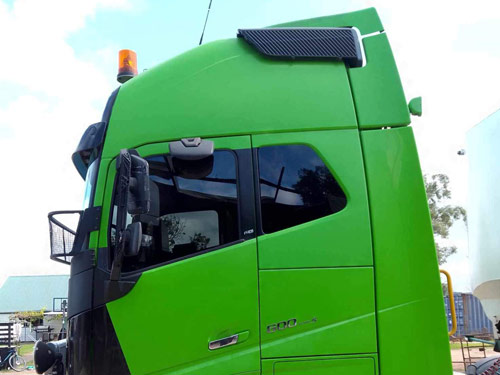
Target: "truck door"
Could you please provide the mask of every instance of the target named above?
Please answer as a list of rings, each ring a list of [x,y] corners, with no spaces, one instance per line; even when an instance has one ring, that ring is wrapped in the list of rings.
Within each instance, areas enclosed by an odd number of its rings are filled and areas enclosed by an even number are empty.
[[[365,177],[358,129],[347,130],[315,131],[257,135],[252,137],[255,159],[258,164],[258,241],[261,329],[261,350],[263,361],[263,374],[341,374],[354,373],[365,375],[374,375],[377,349],[373,263],[370,222]],[[341,355],[351,355],[349,361],[321,361],[321,365],[300,362],[300,358],[336,359]],[[277,366],[285,360],[289,364]]]
[[[139,255],[125,259],[122,271],[122,279],[138,279],[131,291],[122,297],[107,303],[107,308],[122,351],[131,374],[174,374],[207,375],[260,374],[257,255],[254,223],[255,215],[251,144],[249,136],[213,138],[215,151],[211,160],[193,161],[176,164],[169,156],[169,143],[150,144],[137,148],[138,153],[149,162],[152,200],[150,214],[141,216],[143,238]],[[111,165],[105,199],[111,206],[115,166]],[[111,212],[107,239],[112,259],[114,239],[114,223]]]

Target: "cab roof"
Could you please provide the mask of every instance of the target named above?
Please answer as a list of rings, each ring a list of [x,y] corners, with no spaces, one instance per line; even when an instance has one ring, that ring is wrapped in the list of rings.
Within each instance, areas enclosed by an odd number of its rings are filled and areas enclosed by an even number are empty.
[[[161,64],[130,80],[121,87],[114,104],[106,135],[103,157],[115,157],[121,148],[133,148],[141,145],[189,137],[213,137],[235,135],[332,129],[368,129],[389,126],[404,126],[410,123],[407,104],[390,46],[375,9],[371,8],[362,11],[277,25],[281,27],[356,27],[361,35],[370,35],[362,41],[367,64],[363,67],[349,68],[341,61],[315,61],[272,59],[261,54],[241,38],[217,41],[200,46]]]

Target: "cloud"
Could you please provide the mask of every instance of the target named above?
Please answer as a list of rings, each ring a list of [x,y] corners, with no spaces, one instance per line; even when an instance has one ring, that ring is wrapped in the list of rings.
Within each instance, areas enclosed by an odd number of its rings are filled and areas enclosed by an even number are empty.
[[[500,55],[499,27],[500,23],[500,2],[491,0],[478,0],[473,4],[464,2],[423,0],[410,9],[406,2],[375,0],[371,3],[378,8],[393,49],[408,100],[416,96],[423,96],[423,118],[412,118],[412,124],[416,137],[423,173],[446,173],[450,178],[450,188],[452,192],[452,203],[467,207],[468,167],[467,156],[458,156],[457,151],[465,147],[466,132],[500,107],[498,98]],[[470,292],[470,272],[467,255],[468,250],[465,225],[455,224],[450,234],[450,242],[457,246],[458,253],[450,257],[444,268],[450,270],[458,290]]]
[[[2,92],[3,100],[0,104],[0,157],[2,168],[0,232],[3,241],[0,247],[0,284],[8,274],[69,273],[69,268],[49,260],[49,245],[47,212],[58,209],[80,209],[83,197],[83,183],[71,164],[70,157],[78,142],[81,135],[88,125],[99,120],[107,98],[116,85],[114,78],[104,74],[106,68],[95,61],[86,60],[77,57],[73,48],[67,42],[68,36],[84,28],[86,21],[101,9],[131,10],[131,4],[124,0],[49,1],[27,0],[17,0],[10,6],[0,1],[0,46],[3,52],[0,62],[0,88],[16,88],[9,93]]]
[[[106,48],[81,57],[67,41],[69,36],[85,28],[87,22],[103,9],[131,11],[136,6],[125,0],[48,1],[32,0],[15,0],[11,6],[0,0],[0,88],[0,154],[2,165],[2,183],[0,187],[2,210],[0,225],[3,243],[0,247],[0,284],[2,275],[19,273],[68,272],[67,268],[48,260],[48,227],[45,214],[50,210],[79,207],[83,193],[83,184],[71,165],[70,156],[87,125],[98,120],[107,97],[116,85],[106,65],[114,64],[116,51]],[[498,100],[500,54],[498,26],[500,22],[500,1],[477,0],[472,5],[466,2],[423,0],[409,7],[407,2],[391,0],[356,0],[348,4],[323,0],[305,2],[261,1],[243,8],[238,2],[215,2],[207,30],[207,42],[218,21],[233,33],[238,27],[265,25],[302,18],[338,13],[370,6],[377,8],[389,37],[408,99],[423,95],[423,118],[412,118],[424,173],[444,172],[450,176],[454,201],[465,206],[467,191],[467,158],[456,156],[456,151],[465,146],[465,132],[500,106]],[[465,246],[457,234],[452,233],[451,240],[456,241],[462,252]],[[200,7],[200,21],[205,16],[205,7]],[[461,259],[458,268],[465,264]]]

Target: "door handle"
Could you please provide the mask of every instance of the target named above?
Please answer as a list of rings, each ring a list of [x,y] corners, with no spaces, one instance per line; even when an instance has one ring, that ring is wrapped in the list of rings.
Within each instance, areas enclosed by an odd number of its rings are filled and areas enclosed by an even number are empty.
[[[238,343],[239,335],[240,334],[236,334],[234,335],[220,339],[209,342],[209,349],[212,350],[220,349],[220,348],[229,346],[234,345]]]

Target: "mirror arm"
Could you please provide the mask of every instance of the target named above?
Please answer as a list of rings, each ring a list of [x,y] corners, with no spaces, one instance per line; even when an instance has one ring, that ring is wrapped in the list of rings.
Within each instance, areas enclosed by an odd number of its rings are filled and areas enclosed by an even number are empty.
[[[119,175],[119,179],[117,185],[117,218],[116,229],[117,243],[114,260],[113,261],[111,271],[110,280],[115,281],[119,280],[123,261],[125,242],[125,237],[128,197],[131,174],[131,169],[132,165],[131,156],[128,150],[121,150],[116,163],[116,167]]]
[[[110,281],[118,281],[120,278],[123,261],[125,251],[126,241],[126,230],[123,225],[118,233],[117,244],[116,249],[115,256],[113,260],[110,277]],[[122,224],[125,225],[125,222]]]
[[[110,278],[111,281],[118,281],[120,278],[121,271],[123,260],[123,251],[120,251],[115,254],[115,257],[113,261],[112,266]]]
[[[139,251],[142,234],[141,226],[134,223],[127,227],[127,214],[136,215],[143,214],[149,212],[150,208],[149,166],[146,160],[141,158],[135,149],[129,150],[123,149],[117,158],[116,165],[118,175],[116,199],[117,214],[116,223],[116,249],[114,258],[111,269],[110,281],[119,281],[124,257],[134,255]]]

